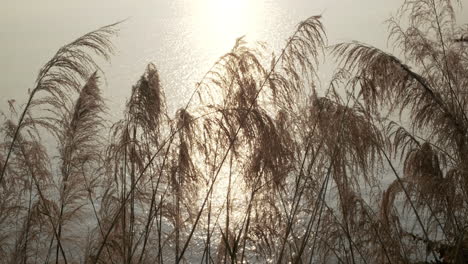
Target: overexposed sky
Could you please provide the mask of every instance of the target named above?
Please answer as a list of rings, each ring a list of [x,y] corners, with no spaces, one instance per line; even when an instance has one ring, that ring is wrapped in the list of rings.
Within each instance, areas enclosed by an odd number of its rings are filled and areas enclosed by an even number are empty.
[[[170,104],[183,104],[187,94],[191,92],[195,84],[219,57],[231,48],[236,38],[246,34],[248,41],[265,41],[278,52],[298,23],[309,16],[322,14],[328,38],[330,44],[346,41],[357,40],[385,49],[387,41],[387,29],[384,21],[397,11],[403,0],[266,0],[262,1],[246,0],[148,0],[130,1],[108,0],[93,1],[87,0],[74,1],[52,0],[21,0],[13,1],[1,0],[0,19],[0,109],[5,110],[7,100],[13,98],[20,102],[24,102],[28,88],[32,88],[38,71],[54,54],[59,47],[94,29],[124,19],[128,19],[121,26],[120,34],[114,41],[117,52],[109,65],[103,65],[107,81],[103,90],[111,109],[121,109],[130,92],[131,87],[143,72],[147,63],[154,62],[159,69],[168,100]]]

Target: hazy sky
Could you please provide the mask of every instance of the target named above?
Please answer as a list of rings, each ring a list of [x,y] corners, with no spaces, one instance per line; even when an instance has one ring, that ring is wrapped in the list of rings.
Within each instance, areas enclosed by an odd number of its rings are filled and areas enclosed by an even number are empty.
[[[40,67],[50,59],[59,47],[90,31],[107,24],[129,18],[121,26],[120,34],[114,41],[117,51],[110,64],[103,67],[106,73],[107,82],[103,88],[104,94],[112,108],[121,108],[132,86],[143,72],[146,64],[152,61],[156,64],[161,74],[163,84],[170,104],[182,104],[194,85],[220,56],[229,51],[237,37],[244,35],[251,41],[266,41],[278,51],[284,44],[285,39],[293,32],[298,22],[312,15],[322,14],[328,38],[330,44],[344,41],[359,40],[386,49],[387,35],[385,21],[394,13],[403,1],[387,0],[272,0],[266,1],[238,0],[173,0],[169,1],[153,0],[126,1],[110,0],[91,1],[87,0],[73,1],[54,0],[28,1],[21,0],[13,1],[1,0],[0,19],[1,28],[0,37],[0,109],[4,110],[8,99],[14,98],[21,102],[25,100],[27,89],[32,87]]]

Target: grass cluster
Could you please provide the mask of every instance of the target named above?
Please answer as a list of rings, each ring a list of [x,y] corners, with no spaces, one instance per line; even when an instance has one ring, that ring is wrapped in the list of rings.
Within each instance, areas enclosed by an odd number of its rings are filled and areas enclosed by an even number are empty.
[[[117,32],[118,24],[107,26],[85,35],[58,50],[40,71],[27,101],[20,112],[12,102],[9,113],[2,114],[0,152],[0,263],[293,263],[468,263],[468,28],[456,24],[455,7],[450,0],[408,0],[388,23],[391,43],[400,53],[396,56],[357,41],[328,46],[320,16],[314,16],[300,23],[279,54],[268,56],[262,44],[250,45],[240,38],[229,52],[220,58],[198,84],[186,105],[170,116],[156,65],[150,64],[132,88],[120,121],[111,124],[107,119],[106,108],[100,90],[102,73],[95,61],[98,57],[108,60],[113,52],[111,37]],[[320,85],[317,75],[323,55],[327,60],[336,59],[336,71],[328,85]]]

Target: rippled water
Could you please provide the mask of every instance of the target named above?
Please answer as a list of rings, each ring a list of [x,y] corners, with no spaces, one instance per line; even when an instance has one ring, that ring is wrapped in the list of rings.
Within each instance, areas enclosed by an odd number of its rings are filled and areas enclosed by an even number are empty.
[[[27,91],[34,83],[35,76],[40,68],[55,52],[58,48],[85,33],[104,25],[128,18],[121,26],[120,36],[115,40],[117,52],[110,65],[102,67],[106,73],[106,86],[103,94],[108,100],[113,115],[120,113],[132,86],[143,72],[147,63],[154,62],[159,69],[168,100],[173,109],[184,104],[194,85],[220,56],[229,51],[238,37],[245,35],[249,41],[265,41],[272,49],[278,52],[285,43],[285,39],[293,32],[297,23],[311,15],[323,14],[323,20],[326,27],[330,43],[355,39],[359,39],[384,48],[386,38],[385,27],[382,23],[400,3],[391,1],[379,1],[365,0],[356,5],[355,1],[347,0],[317,1],[301,0],[265,0],[261,1],[241,0],[176,0],[170,1],[148,0],[135,2],[106,0],[97,2],[88,0],[66,3],[56,0],[47,0],[39,2],[9,2],[4,4],[0,13],[0,22],[2,26],[0,58],[0,109],[6,110],[6,99],[14,98],[23,103]]]

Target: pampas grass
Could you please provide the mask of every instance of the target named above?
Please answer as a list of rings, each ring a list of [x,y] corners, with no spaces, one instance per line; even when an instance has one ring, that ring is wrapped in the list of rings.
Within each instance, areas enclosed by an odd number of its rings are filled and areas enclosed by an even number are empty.
[[[288,263],[464,263],[467,259],[468,241],[467,108],[465,31],[457,26],[454,8],[450,1],[418,0],[405,2],[395,17],[388,20],[390,38],[402,54],[391,54],[359,42],[343,43],[326,48],[327,40],[320,16],[313,16],[300,23],[278,55],[268,55],[268,45],[248,43],[240,37],[230,51],[219,59],[197,85],[186,106],[169,115],[165,93],[156,65],[150,63],[129,91],[129,98],[123,108],[122,119],[112,124],[107,121],[105,104],[100,92],[101,73],[96,58],[109,59],[113,50],[110,40],[118,25],[114,24],[94,31],[61,48],[41,70],[23,111],[18,114],[14,101],[10,101],[10,113],[2,115],[0,151],[0,263],[9,263]],[[317,74],[322,56],[337,59],[336,71],[329,85],[320,85]],[[52,137],[54,144],[45,144]]]

